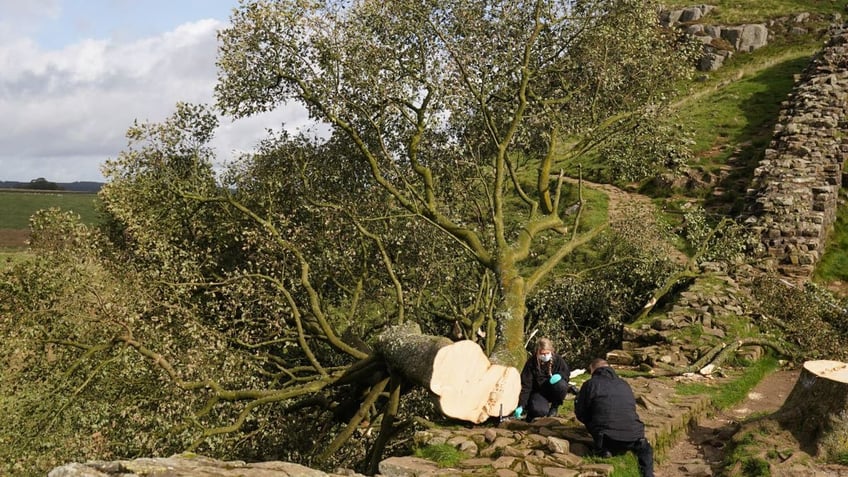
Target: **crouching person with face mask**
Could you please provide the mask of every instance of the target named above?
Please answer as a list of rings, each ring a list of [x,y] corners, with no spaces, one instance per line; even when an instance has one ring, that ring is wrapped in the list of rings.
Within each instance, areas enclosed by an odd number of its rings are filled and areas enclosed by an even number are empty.
[[[515,410],[514,416],[519,419],[526,412],[526,420],[530,421],[538,417],[549,416],[556,416],[559,407],[563,402],[569,390],[568,382],[570,371],[568,366],[561,356],[555,353],[552,341],[547,338],[538,338],[534,355],[525,364],[521,373],[521,390],[519,396],[518,406]]]

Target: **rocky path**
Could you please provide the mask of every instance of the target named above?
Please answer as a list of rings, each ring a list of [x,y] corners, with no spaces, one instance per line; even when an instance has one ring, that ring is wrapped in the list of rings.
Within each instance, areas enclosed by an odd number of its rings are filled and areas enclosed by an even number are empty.
[[[689,429],[688,435],[680,437],[674,446],[664,452],[655,469],[656,477],[708,477],[714,475],[721,465],[729,448],[730,439],[739,427],[739,423],[751,416],[771,413],[779,409],[792,389],[799,374],[799,370],[779,370],[765,377],[747,396],[744,400],[731,408],[703,418]]]

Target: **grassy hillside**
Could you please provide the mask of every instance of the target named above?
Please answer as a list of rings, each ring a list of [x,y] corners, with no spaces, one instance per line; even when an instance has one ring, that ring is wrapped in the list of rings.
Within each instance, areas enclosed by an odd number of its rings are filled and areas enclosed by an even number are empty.
[[[750,53],[737,53],[717,71],[702,74],[683,88],[684,93],[674,106],[682,121],[682,127],[693,135],[695,160],[692,166],[704,179],[702,186],[678,191],[670,197],[661,198],[667,210],[674,210],[677,202],[698,201],[717,214],[734,216],[740,212],[745,191],[764,150],[768,146],[781,104],[792,90],[797,75],[803,72],[811,59],[822,47],[828,38],[823,34],[838,15],[845,16],[848,11],[848,0],[791,0],[733,1],[708,2],[717,7],[701,21],[710,24],[768,23],[772,19],[793,18],[802,13],[823,14],[822,20],[817,22],[808,21],[797,25],[809,30],[807,34],[779,34],[770,38],[768,46]],[[842,291],[848,276],[843,265],[848,263],[848,210],[844,205],[827,251],[813,278],[837,291]]]
[[[773,18],[806,12],[813,13],[822,13],[845,12],[845,8],[848,3],[844,0],[718,0],[704,3],[718,7],[710,16],[709,23],[734,24],[760,22]],[[699,2],[679,3],[675,4],[681,6],[695,5]]]

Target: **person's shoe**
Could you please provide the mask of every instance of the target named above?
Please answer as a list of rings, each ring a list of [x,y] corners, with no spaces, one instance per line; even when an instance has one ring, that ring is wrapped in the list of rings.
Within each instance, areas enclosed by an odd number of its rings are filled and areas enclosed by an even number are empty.
[[[547,417],[553,417],[558,416],[559,405],[552,405],[549,410],[547,414]]]
[[[606,459],[607,458],[611,458],[612,456],[611,452],[607,450],[603,450],[599,453],[599,457],[602,458]]]

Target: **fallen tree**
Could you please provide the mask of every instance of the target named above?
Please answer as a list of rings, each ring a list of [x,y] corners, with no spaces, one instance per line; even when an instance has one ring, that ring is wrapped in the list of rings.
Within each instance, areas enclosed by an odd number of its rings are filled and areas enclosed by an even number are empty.
[[[338,386],[355,383],[372,383],[360,398],[356,395],[351,402],[357,407],[344,428],[316,459],[322,463],[340,449],[353,435],[367,417],[388,386],[389,399],[380,410],[380,433],[369,457],[369,472],[375,473],[386,443],[406,425],[408,421],[396,423],[401,395],[406,383],[420,386],[429,391],[438,410],[448,418],[478,423],[511,412],[517,407],[520,388],[520,376],[517,368],[492,364],[477,343],[469,340],[454,342],[445,337],[422,334],[419,326],[411,321],[387,329],[376,338],[372,355],[350,367],[334,384]]]
[[[513,411],[517,406],[521,386],[519,373],[516,368],[491,363],[477,343],[469,340],[454,342],[447,338],[422,334],[415,323],[390,328],[378,338],[374,351],[384,358],[390,369],[399,373],[411,382],[427,389],[432,393],[439,410],[447,417],[478,423]]]
[[[741,338],[726,342],[720,342],[704,354],[699,359],[687,366],[683,367],[678,367],[657,361],[654,365],[670,373],[680,375],[690,373],[698,372],[702,374],[708,374],[713,369],[721,365],[739,349],[746,346],[758,346],[770,348],[781,356],[794,357],[794,353],[782,344],[772,339],[748,338]]]

